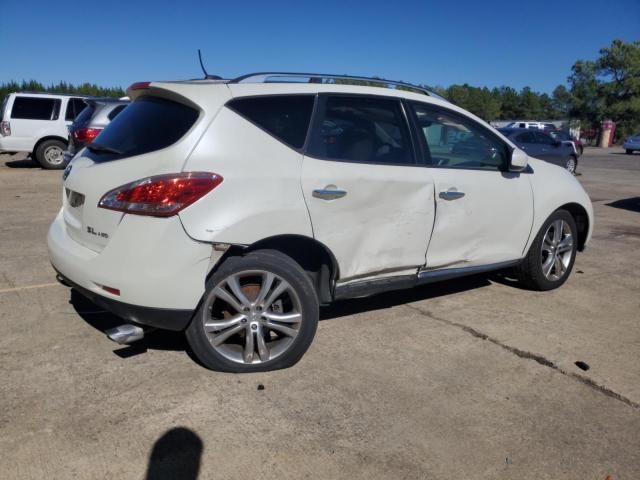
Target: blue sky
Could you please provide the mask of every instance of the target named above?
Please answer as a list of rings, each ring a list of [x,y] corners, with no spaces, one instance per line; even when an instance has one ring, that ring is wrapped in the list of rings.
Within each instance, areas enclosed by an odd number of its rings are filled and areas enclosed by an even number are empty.
[[[33,79],[48,83],[62,80],[75,83],[87,81],[105,86],[126,86],[135,81],[201,77],[196,50],[202,48],[208,71],[228,78],[252,71],[275,70],[374,75],[398,80],[444,86],[465,82],[478,86],[531,86],[534,90],[550,92],[557,84],[564,83],[575,60],[596,58],[599,49],[618,37],[626,41],[640,39],[640,0],[566,0],[502,1],[478,0],[402,1],[266,1],[175,1],[84,2],[0,0],[0,81]]]

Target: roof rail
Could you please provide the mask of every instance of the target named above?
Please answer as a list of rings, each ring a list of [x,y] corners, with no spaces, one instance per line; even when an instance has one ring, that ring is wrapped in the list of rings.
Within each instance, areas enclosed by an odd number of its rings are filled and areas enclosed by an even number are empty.
[[[352,82],[374,87],[391,88],[401,90],[403,89],[420,93],[434,97],[443,100],[447,100],[442,97],[420,86],[400,81],[389,80],[385,78],[343,75],[312,73],[286,72],[258,72],[244,75],[233,79],[228,82],[232,84],[243,83],[313,83],[336,84]],[[307,79],[307,82],[301,82],[300,79]]]
[[[60,93],[41,91],[18,90],[18,91],[11,92],[9,93],[20,94],[34,94],[41,95],[62,96],[86,97],[90,96],[85,94],[65,93]]]

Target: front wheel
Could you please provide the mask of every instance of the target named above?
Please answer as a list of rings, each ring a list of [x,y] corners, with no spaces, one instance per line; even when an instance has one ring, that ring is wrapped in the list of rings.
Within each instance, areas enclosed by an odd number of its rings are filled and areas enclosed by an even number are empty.
[[[633,150],[630,149],[626,149],[626,154],[630,155],[633,154]]]
[[[575,221],[571,214],[565,210],[557,210],[546,220],[535,239],[521,265],[520,270],[520,281],[526,286],[534,290],[549,290],[557,288],[565,282],[571,273],[575,259],[577,248],[577,229]]]
[[[576,157],[572,156],[568,158],[566,162],[565,167],[570,173],[575,174],[577,166],[577,161]]]
[[[228,258],[207,281],[205,295],[200,307],[186,331],[187,340],[198,359],[207,367],[214,370],[238,373],[265,371],[290,367],[296,363],[308,349],[316,332],[319,314],[318,300],[314,287],[304,270],[291,258],[279,252],[271,250],[263,250]]]

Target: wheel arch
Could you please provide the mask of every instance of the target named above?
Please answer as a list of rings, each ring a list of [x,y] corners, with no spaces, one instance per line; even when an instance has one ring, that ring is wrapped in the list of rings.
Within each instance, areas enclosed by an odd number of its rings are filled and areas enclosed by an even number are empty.
[[[300,265],[310,278],[316,290],[319,302],[323,304],[330,303],[333,299],[333,292],[335,283],[339,275],[339,266],[335,257],[329,248],[315,239],[302,235],[284,234],[265,238],[247,246],[239,245],[231,245],[216,265],[221,265],[225,259],[231,256],[244,255],[255,250],[276,250],[290,257]],[[215,266],[209,274],[215,271]]]
[[[565,210],[569,212],[575,220],[578,231],[578,242],[577,247],[578,251],[583,251],[588,237],[589,227],[589,217],[585,208],[581,205],[577,203],[568,203],[559,207],[557,210]]]
[[[41,144],[46,141],[51,140],[55,140],[63,142],[64,144],[68,146],[68,139],[55,135],[50,135],[42,137],[38,140],[34,146],[32,151],[32,155],[35,156],[35,153]]]

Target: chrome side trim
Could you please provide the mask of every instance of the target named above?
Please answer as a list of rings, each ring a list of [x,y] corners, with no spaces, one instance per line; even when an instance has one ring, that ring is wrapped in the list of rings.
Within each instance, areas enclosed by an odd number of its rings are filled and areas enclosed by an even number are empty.
[[[466,267],[431,270],[422,270],[416,274],[406,275],[398,275],[352,282],[341,285],[336,285],[333,294],[334,300],[340,300],[344,299],[369,296],[389,291],[406,289],[425,284],[437,282],[480,273],[504,269],[518,265],[522,259],[515,260],[484,265]]]
[[[522,261],[520,259],[515,260],[483,265],[465,267],[441,269],[435,270],[423,270],[418,273],[418,283],[423,284],[465,276],[513,267],[519,264]]]

